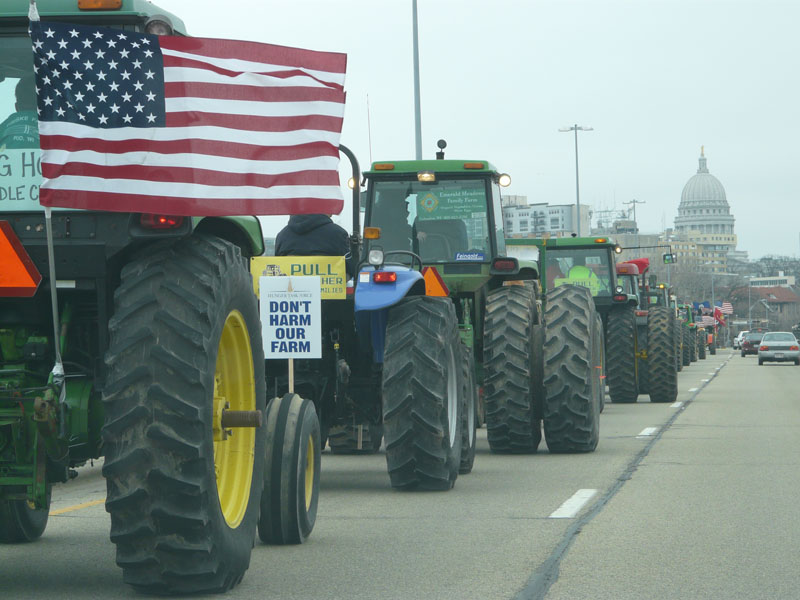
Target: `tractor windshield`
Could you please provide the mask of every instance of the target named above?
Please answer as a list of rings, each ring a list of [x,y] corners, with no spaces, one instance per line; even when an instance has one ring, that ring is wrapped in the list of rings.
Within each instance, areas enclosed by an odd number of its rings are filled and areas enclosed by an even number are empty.
[[[552,289],[560,285],[570,284],[583,286],[589,288],[593,296],[611,296],[610,260],[607,249],[603,247],[581,248],[547,248],[546,257],[546,266],[547,289]]]
[[[380,239],[371,241],[371,245],[382,247],[385,252],[396,250],[412,251],[420,255],[424,263],[465,262],[487,262],[491,256],[489,229],[487,210],[486,183],[483,179],[467,179],[463,180],[441,180],[433,184],[425,184],[414,181],[375,181],[371,209],[367,217],[367,225],[381,228]],[[390,257],[389,261],[396,261],[400,259]]]
[[[39,142],[36,100],[33,73],[31,40],[27,35],[20,34],[13,36],[0,36],[0,212],[40,209],[38,202],[38,190],[41,177],[39,162]]]

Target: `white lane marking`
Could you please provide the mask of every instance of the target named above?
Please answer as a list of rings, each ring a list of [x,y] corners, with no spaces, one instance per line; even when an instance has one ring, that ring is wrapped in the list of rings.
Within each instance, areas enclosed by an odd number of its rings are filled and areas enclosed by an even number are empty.
[[[706,373],[709,375],[715,375],[715,372],[710,372],[712,373]]]
[[[597,489],[579,489],[576,493],[562,504],[557,510],[550,514],[548,518],[573,518],[583,507],[598,491]]]
[[[696,391],[700,388],[691,388],[687,391],[692,392]]]
[[[710,381],[710,379],[702,379],[701,382],[706,383]]]
[[[649,427],[644,429],[636,436],[637,438],[648,437],[652,436],[658,431],[658,427]]]
[[[678,408],[682,406],[683,404],[683,402],[682,401],[678,401],[674,403],[669,406],[673,408]]]

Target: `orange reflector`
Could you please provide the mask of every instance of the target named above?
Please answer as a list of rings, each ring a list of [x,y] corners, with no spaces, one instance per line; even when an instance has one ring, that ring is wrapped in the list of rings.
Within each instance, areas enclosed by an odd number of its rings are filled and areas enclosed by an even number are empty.
[[[397,273],[394,271],[378,271],[373,273],[373,281],[376,283],[393,283],[397,281]]]
[[[377,227],[364,227],[364,233],[363,237],[366,239],[380,239],[381,228]]]
[[[646,310],[635,310],[635,316],[640,317],[644,317],[648,316],[648,311]]]
[[[426,287],[426,296],[432,296],[445,297],[449,296],[449,291],[441,276],[436,268],[428,266],[423,268],[422,272]]]
[[[604,243],[608,241],[608,239],[603,237],[599,237],[601,238],[595,238],[594,241],[596,243]]]
[[[394,170],[395,166],[394,164],[390,163],[377,163],[373,165],[373,169],[376,170]]]
[[[78,0],[78,8],[81,10],[113,10],[120,9],[122,5],[122,0]]]
[[[7,221],[0,221],[0,263],[2,267],[0,271],[0,297],[30,297],[34,295],[41,280],[41,275],[38,271],[10,225]]]
[[[462,165],[466,169],[481,169],[485,168],[485,164],[482,162],[467,162]]]

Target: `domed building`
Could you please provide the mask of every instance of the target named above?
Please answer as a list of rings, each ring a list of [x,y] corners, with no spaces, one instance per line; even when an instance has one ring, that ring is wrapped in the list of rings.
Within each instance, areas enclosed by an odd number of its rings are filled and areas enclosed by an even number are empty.
[[[737,240],[734,231],[734,217],[727,202],[725,190],[720,181],[710,173],[707,167],[707,161],[702,146],[697,173],[688,180],[683,189],[675,223],[675,235],[687,243],[686,250],[693,250],[691,258],[698,262],[712,262],[717,266],[713,270],[725,270],[728,254],[736,249]]]

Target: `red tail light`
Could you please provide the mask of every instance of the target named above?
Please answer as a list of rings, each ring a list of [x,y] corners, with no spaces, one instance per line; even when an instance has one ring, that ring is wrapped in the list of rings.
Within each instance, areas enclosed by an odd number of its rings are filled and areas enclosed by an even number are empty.
[[[501,271],[506,271],[513,272],[517,267],[517,262],[513,260],[507,259],[498,259],[494,261],[492,266],[494,270]]]
[[[794,345],[790,347],[789,350],[793,351],[797,351],[800,350],[800,346],[796,345]]]
[[[648,316],[648,311],[644,310],[636,310],[635,312],[635,316],[639,317],[643,317]]]
[[[618,302],[624,302],[627,300],[627,296],[625,295],[614,295],[613,297],[613,301]]]
[[[770,348],[766,345],[761,345],[759,348],[760,351],[768,351],[769,349]]]
[[[373,274],[373,283],[393,283],[397,281],[397,273],[393,271],[378,271]]]
[[[141,214],[140,219],[140,224],[145,228],[157,230],[176,229],[181,227],[186,217],[180,216],[149,214]]]

